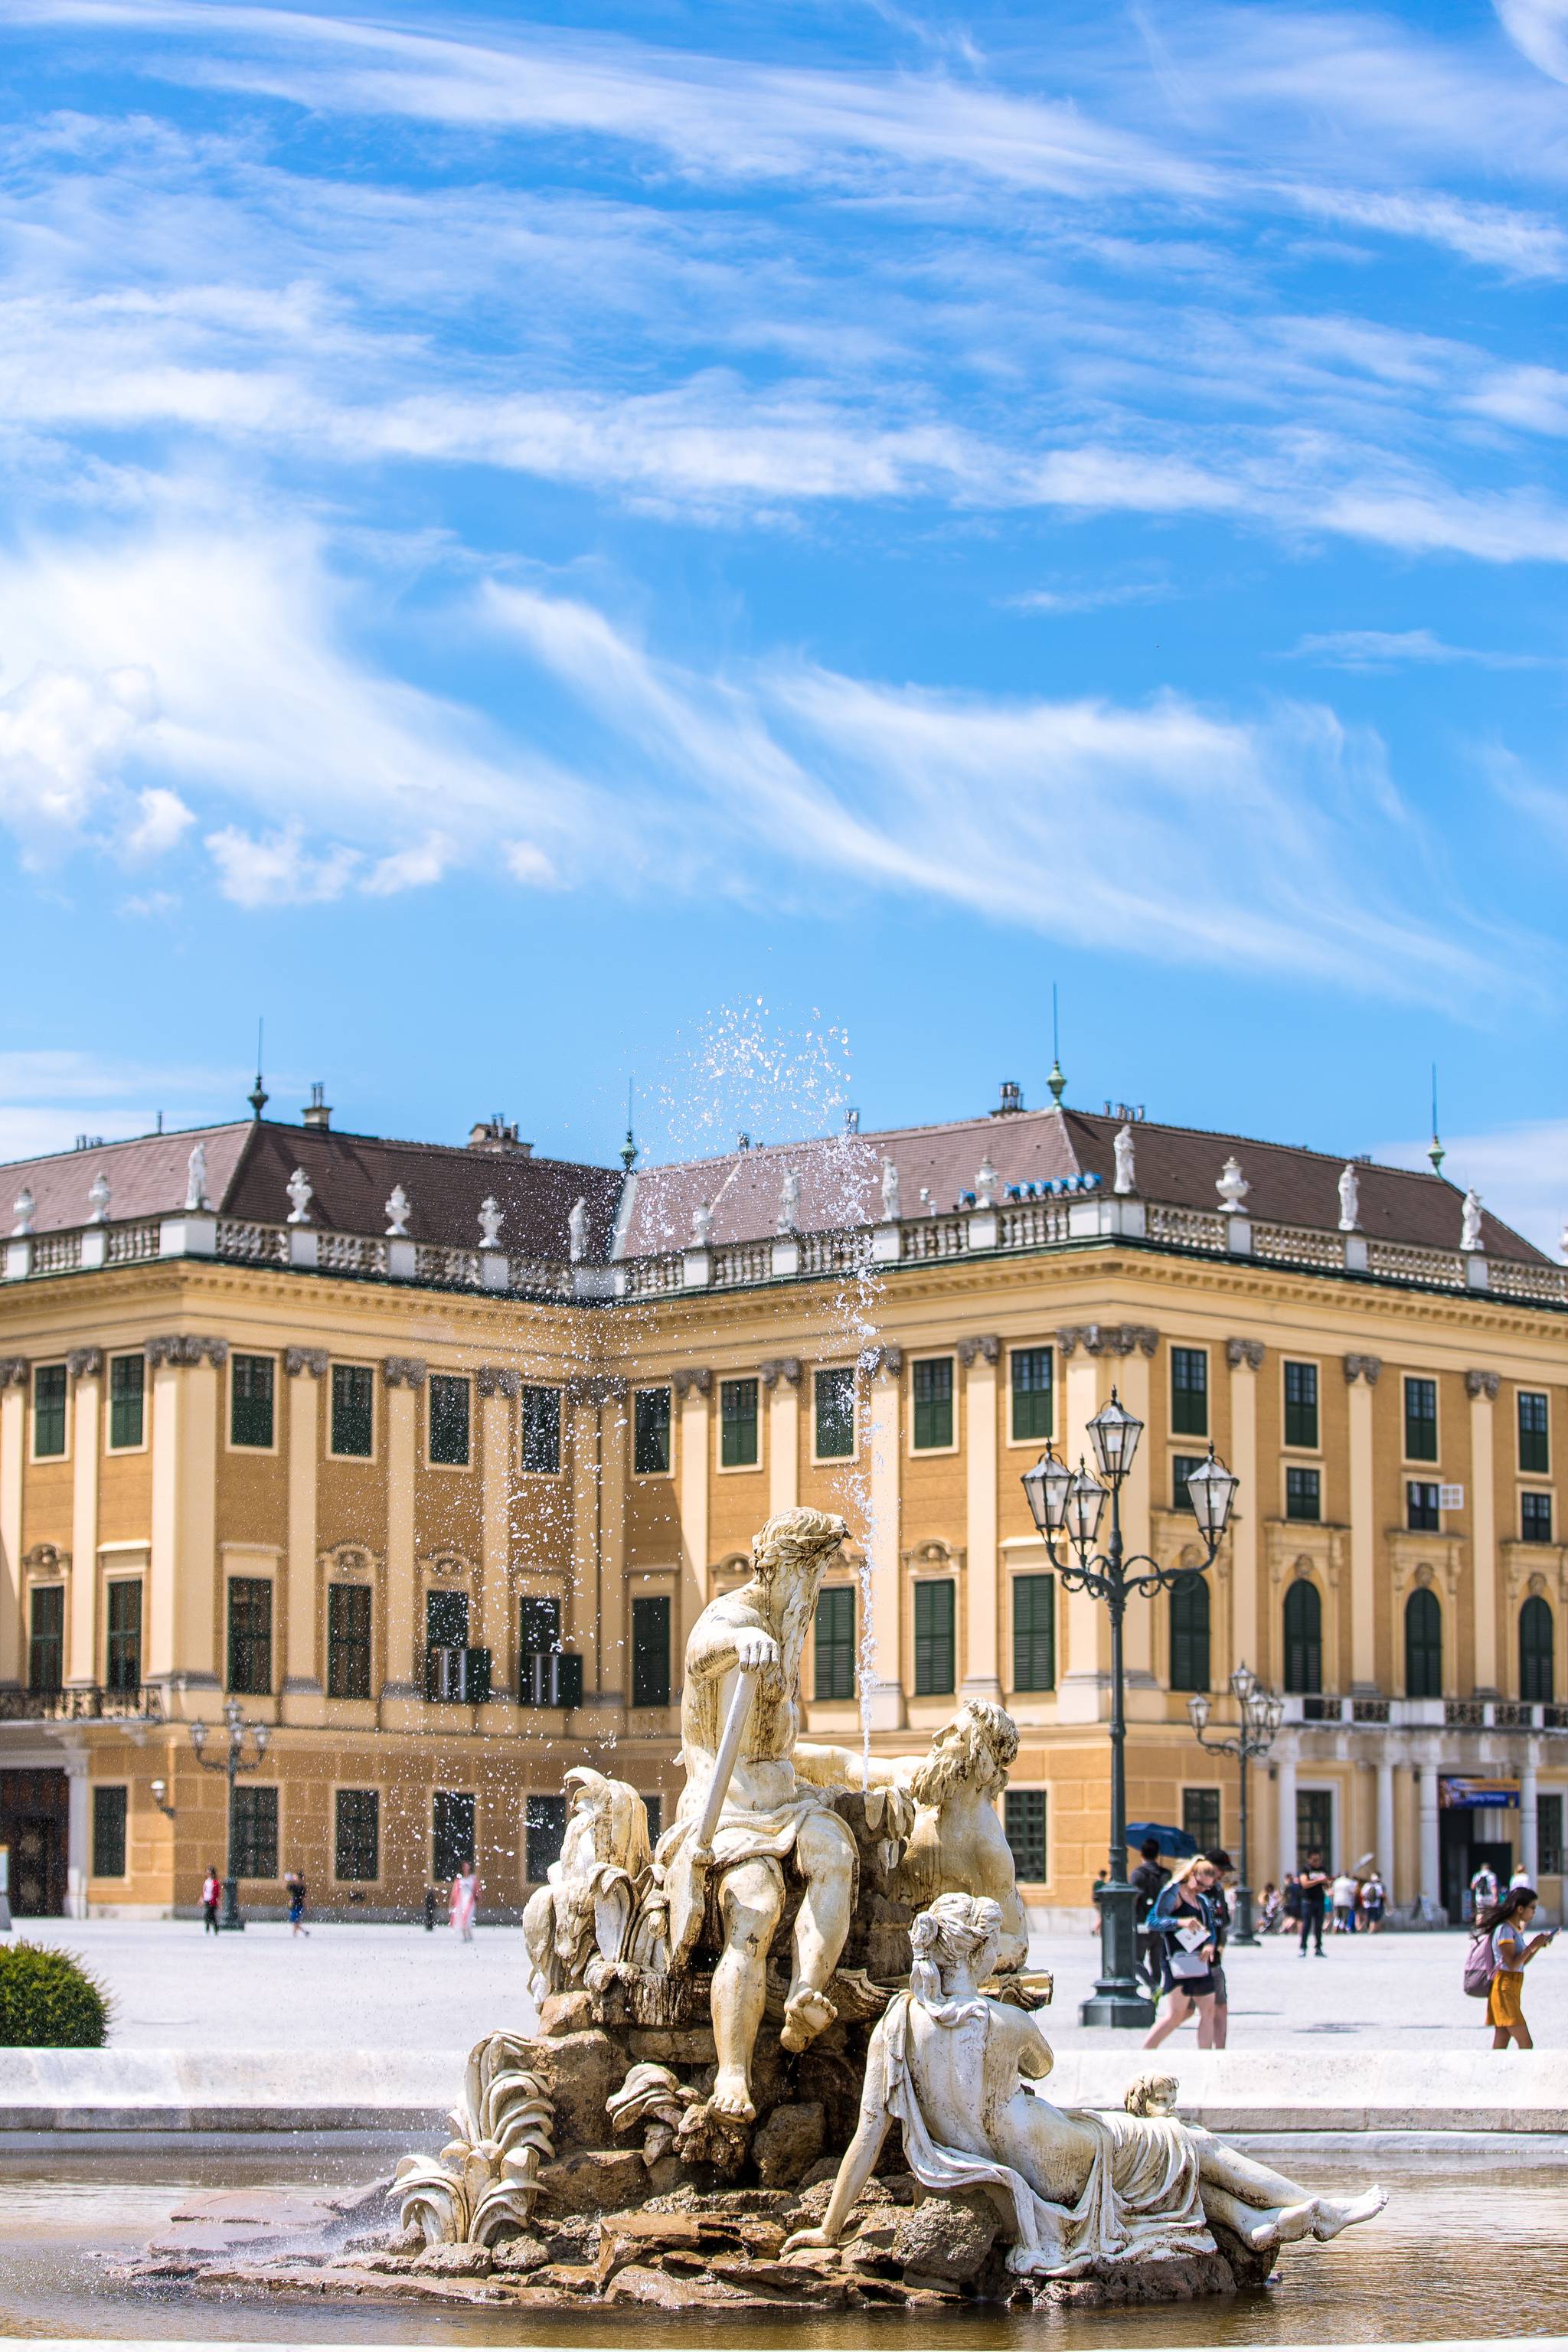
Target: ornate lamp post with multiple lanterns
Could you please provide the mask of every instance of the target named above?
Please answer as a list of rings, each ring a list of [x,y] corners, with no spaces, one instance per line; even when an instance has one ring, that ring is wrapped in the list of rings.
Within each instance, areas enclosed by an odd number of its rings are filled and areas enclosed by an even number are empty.
[[[1237,1757],[1239,1769],[1239,1883],[1236,1890],[1237,1945],[1256,1945],[1249,1864],[1248,1763],[1268,1753],[1283,1720],[1283,1697],[1266,1689],[1244,1662],[1231,1673],[1228,1686],[1237,1702],[1239,1720],[1237,1726],[1221,1725],[1216,1729],[1232,1733],[1228,1738],[1207,1736],[1213,1706],[1207,1693],[1194,1693],[1188,1700],[1188,1715],[1200,1744],[1209,1751]]]
[[[239,1912],[235,1862],[234,1801],[237,1776],[258,1769],[266,1755],[270,1731],[267,1724],[245,1722],[237,1698],[230,1696],[224,1707],[226,1734],[222,1748],[215,1756],[205,1753],[209,1727],[199,1718],[189,1725],[191,1745],[202,1768],[225,1774],[227,1781],[227,1815],[223,1908],[220,1924],[223,1930],[243,1930],[244,1923]],[[247,1734],[250,1737],[252,1753],[246,1754]]]
[[[1147,1556],[1124,1553],[1119,1498],[1145,1425],[1122,1406],[1113,1388],[1110,1402],[1087,1424],[1101,1477],[1090,1474],[1081,1457],[1076,1474],[1049,1448],[1022,1478],[1034,1520],[1066,1591],[1086,1592],[1106,1602],[1110,1612],[1111,1685],[1110,1850],[1106,1878],[1094,1890],[1101,1924],[1101,1973],[1091,1998],[1079,2006],[1083,2024],[1135,2027],[1152,2023],[1155,2011],[1136,1982],[1136,1895],[1126,1876],[1125,1727],[1123,1630],[1129,1597],[1168,1589],[1211,1565],[1226,1528],[1238,1481],[1210,1451],[1186,1481],[1187,1495],[1207,1554],[1201,1569],[1164,1568]],[[1107,1501],[1110,1504],[1110,1532],[1104,1553],[1095,1549]],[[1069,1556],[1058,1557],[1058,1541],[1066,1540]]]

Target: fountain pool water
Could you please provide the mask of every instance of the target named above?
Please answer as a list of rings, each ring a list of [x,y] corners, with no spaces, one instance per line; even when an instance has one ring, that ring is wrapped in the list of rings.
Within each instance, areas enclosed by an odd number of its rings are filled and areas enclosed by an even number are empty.
[[[985,2307],[903,2315],[810,2313],[726,2324],[720,2314],[660,2315],[639,2307],[632,2325],[650,2345],[725,2347],[738,2340],[799,2352],[855,2347],[1057,2347],[1309,2345],[1528,2336],[1551,2331],[1561,2308],[1561,2147],[1549,2140],[1488,2138],[1484,2150],[1421,2153],[1395,2139],[1243,2143],[1313,2178],[1331,2177],[1348,2149],[1393,2192],[1378,2218],[1327,2246],[1294,2249],[1274,2286],[1247,2296],[1151,2308],[1061,2309],[1012,2315]],[[353,2302],[237,2294],[220,2298],[115,2288],[104,2261],[135,2254],[191,2194],[241,2188],[345,2190],[385,2176],[387,2158],[363,2151],[327,2158],[297,2142],[258,2152],[249,2141],[240,2151],[21,2154],[0,2157],[0,2336],[201,2341],[452,2346],[622,2346],[629,2313],[616,2306],[537,2313],[395,2302],[373,2289]]]

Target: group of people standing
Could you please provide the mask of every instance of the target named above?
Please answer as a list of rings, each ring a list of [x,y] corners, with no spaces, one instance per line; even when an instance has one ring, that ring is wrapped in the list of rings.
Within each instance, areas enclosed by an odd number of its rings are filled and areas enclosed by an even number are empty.
[[[1322,1956],[1324,1933],[1380,1933],[1389,1906],[1386,1886],[1373,1863],[1331,1876],[1320,1851],[1310,1852],[1304,1867],[1286,1874],[1280,1889],[1270,1882],[1263,1890],[1258,1925],[1261,1933],[1268,1934],[1300,1928],[1300,1954],[1304,1957],[1310,1945],[1317,1956]]]

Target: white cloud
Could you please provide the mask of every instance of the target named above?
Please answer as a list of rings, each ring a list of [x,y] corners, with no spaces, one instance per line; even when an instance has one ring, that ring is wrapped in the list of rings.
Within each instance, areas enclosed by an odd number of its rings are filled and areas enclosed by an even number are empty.
[[[68,1149],[81,1134],[113,1139],[152,1131],[161,1109],[171,1125],[192,1124],[212,1116],[212,1105],[235,1092],[235,1075],[180,1065],[141,1065],[68,1049],[33,1048],[0,1051],[0,1160],[18,1159]]]
[[[1303,635],[1286,657],[1309,659],[1322,665],[1357,670],[1384,669],[1403,665],[1472,664],[1490,668],[1528,668],[1553,666],[1547,656],[1521,652],[1500,652],[1455,646],[1439,639],[1432,631],[1424,628],[1403,631],[1344,630]]]
[[[1494,1131],[1447,1137],[1443,1174],[1463,1190],[1474,1185],[1491,1212],[1549,1254],[1559,1256],[1568,1217],[1568,1118],[1551,1118],[1521,1122]],[[1427,1142],[1402,1139],[1377,1147],[1373,1157],[1398,1167],[1427,1168]]]
[[[414,844],[378,861],[361,886],[371,896],[394,896],[410,888],[427,887],[439,881],[456,858],[456,845],[440,834],[432,834],[421,842]]]
[[[1377,189],[1295,183],[1279,193],[1310,215],[1370,229],[1385,236],[1417,239],[1447,247],[1463,257],[1519,278],[1556,278],[1568,274],[1568,234],[1541,215],[1494,204],[1469,202],[1430,192],[1403,193]]]
[[[327,902],[341,897],[362,863],[357,853],[341,844],[319,854],[307,849],[301,828],[297,824],[260,839],[232,826],[205,836],[205,845],[219,871],[221,894],[246,908]]]
[[[533,844],[520,840],[503,844],[503,856],[506,868],[513,879],[529,887],[552,887],[558,883],[559,877],[550,858]]]
[[[1568,83],[1568,0],[1493,0],[1497,14],[1505,31],[1522,55],[1548,77]]]
[[[133,859],[154,858],[175,847],[195,818],[177,794],[163,787],[148,787],[138,795],[136,819],[126,837],[126,854]]]
[[[1460,404],[1464,409],[1531,432],[1559,437],[1568,436],[1568,374],[1554,369],[1531,365],[1500,370],[1485,378]]]
[[[110,785],[133,744],[154,718],[155,698],[151,674],[140,664],[91,671],[47,656],[32,660],[21,683],[0,698],[0,819],[13,827],[32,855],[72,841],[96,818]],[[17,639],[0,635],[16,659]]]

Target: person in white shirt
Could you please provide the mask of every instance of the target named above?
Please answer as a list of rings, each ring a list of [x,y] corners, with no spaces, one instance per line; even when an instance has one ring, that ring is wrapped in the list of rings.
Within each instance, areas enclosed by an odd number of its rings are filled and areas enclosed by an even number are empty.
[[[1496,1875],[1489,1864],[1483,1863],[1473,1875],[1469,1883],[1475,1915],[1478,1919],[1483,1911],[1495,1906],[1499,1898],[1499,1886]]]
[[[1522,1886],[1528,1886],[1532,1885],[1531,1875],[1521,1861],[1514,1868],[1510,1877],[1509,1892]]]
[[[1350,1873],[1342,1872],[1333,1880],[1331,1891],[1332,1917],[1331,1933],[1353,1933],[1358,1893],[1357,1882]]]

